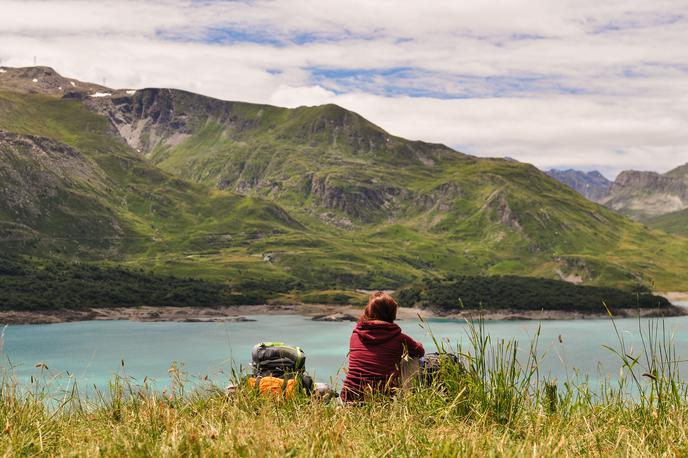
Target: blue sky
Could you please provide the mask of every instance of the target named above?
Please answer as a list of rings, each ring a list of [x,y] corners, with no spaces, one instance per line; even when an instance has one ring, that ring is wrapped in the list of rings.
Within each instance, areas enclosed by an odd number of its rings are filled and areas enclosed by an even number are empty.
[[[612,177],[622,169],[666,170],[688,161],[688,7],[686,0],[635,1],[484,0],[479,2],[382,0],[313,2],[305,0],[176,2],[72,1],[54,0],[50,2],[4,1],[0,25],[0,65],[32,65],[34,55],[39,64],[49,65],[66,75],[120,87],[164,86],[182,88],[226,99],[292,106],[336,103],[358,112],[395,135],[442,143],[482,156],[508,156],[543,167],[597,169]]]

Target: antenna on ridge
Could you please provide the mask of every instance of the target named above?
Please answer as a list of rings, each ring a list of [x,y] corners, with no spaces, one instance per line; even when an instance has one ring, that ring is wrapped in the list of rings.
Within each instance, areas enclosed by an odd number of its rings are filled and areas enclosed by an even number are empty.
[[[37,57],[35,56],[33,56],[33,65],[36,66],[37,64]]]

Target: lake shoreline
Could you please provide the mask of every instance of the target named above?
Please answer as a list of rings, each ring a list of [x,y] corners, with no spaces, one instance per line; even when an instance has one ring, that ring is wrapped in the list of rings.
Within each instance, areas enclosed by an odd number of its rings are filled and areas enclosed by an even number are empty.
[[[362,313],[362,307],[346,305],[316,304],[293,304],[289,305],[264,304],[216,307],[153,307],[149,306],[90,309],[69,309],[26,311],[10,310],[0,311],[0,324],[45,324],[84,321],[123,320],[146,322],[234,322],[253,321],[250,317],[256,315],[299,315],[307,317],[325,317],[336,314],[357,317]],[[463,310],[457,313],[447,313],[428,309],[408,308],[401,307],[398,312],[398,320],[406,320],[418,318],[470,319],[482,316],[486,320],[566,320],[597,319],[609,317],[603,309],[598,312],[583,311],[498,309],[500,310]],[[622,318],[637,317],[668,317],[688,315],[688,309],[675,306],[668,309],[649,309],[627,308],[614,310],[614,317]]]

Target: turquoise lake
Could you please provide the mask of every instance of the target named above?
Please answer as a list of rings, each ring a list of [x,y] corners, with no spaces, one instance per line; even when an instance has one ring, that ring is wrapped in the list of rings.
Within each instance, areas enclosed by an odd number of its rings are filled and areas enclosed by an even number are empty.
[[[168,371],[173,362],[178,362],[192,383],[206,377],[222,387],[228,382],[232,366],[246,368],[250,360],[251,346],[262,341],[279,341],[303,347],[307,357],[307,371],[318,380],[340,385],[353,323],[314,322],[304,316],[251,316],[256,322],[220,323],[179,323],[167,322],[147,323],[128,321],[97,321],[39,325],[12,325],[5,328],[1,367],[24,385],[33,377],[48,381],[52,390],[63,390],[76,380],[81,389],[104,388],[115,374],[124,374],[140,384],[146,376],[160,390],[171,383]],[[486,323],[486,329],[493,339],[517,339],[522,358],[526,355],[531,340],[540,324],[539,354],[544,354],[541,375],[563,381],[578,371],[588,375],[593,382],[606,377],[614,378],[620,367],[618,358],[602,346],[619,347],[610,319],[568,321],[495,321]],[[467,344],[466,322],[434,319],[429,321],[433,334],[454,346]],[[684,357],[688,354],[688,317],[664,319],[666,331],[672,334],[678,355]],[[646,326],[647,320],[617,319],[616,323],[625,339],[627,348],[638,354],[642,346],[637,326]],[[404,332],[423,342],[428,352],[435,349],[431,336],[416,320],[398,321]],[[43,362],[47,369],[35,366]]]

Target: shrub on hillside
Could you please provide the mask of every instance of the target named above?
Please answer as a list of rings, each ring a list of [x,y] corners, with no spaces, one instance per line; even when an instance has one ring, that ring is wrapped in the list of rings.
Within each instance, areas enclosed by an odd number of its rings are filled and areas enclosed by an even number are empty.
[[[647,290],[627,291],[613,288],[577,285],[562,281],[528,277],[508,276],[491,276],[483,277],[461,276],[454,276],[441,279],[433,278],[400,290],[395,294],[402,306],[420,306],[437,308],[445,311],[458,310],[461,304],[468,309],[566,310],[598,311],[602,309],[603,302],[613,309],[634,307],[647,308],[667,307],[671,305],[665,297],[653,295]]]

